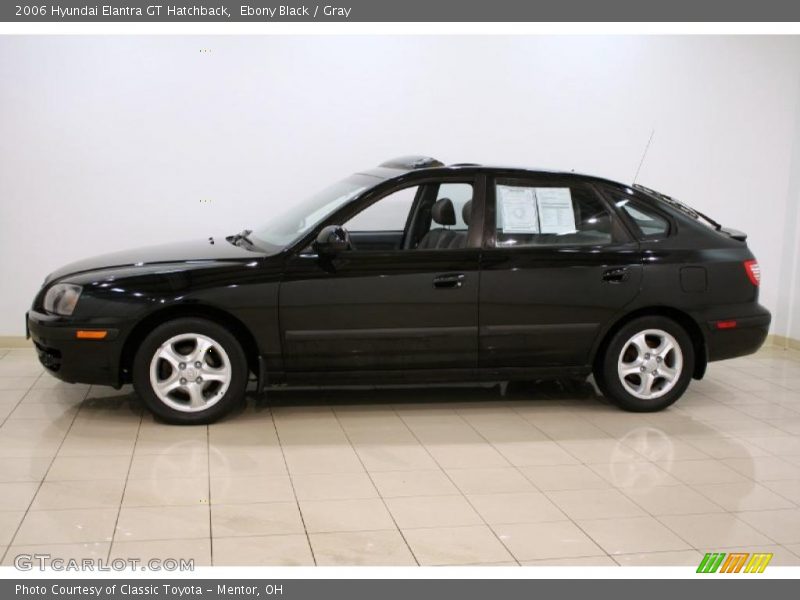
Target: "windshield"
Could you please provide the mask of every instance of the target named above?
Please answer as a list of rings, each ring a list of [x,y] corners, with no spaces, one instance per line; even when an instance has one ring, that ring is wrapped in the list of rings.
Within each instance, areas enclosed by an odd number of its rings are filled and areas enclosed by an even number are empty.
[[[271,220],[268,224],[254,229],[250,235],[254,243],[259,246],[272,246],[282,248],[293,243],[322,221],[333,212],[364,190],[376,184],[376,178],[368,175],[356,174],[331,185],[307,199],[291,207],[287,211]]]

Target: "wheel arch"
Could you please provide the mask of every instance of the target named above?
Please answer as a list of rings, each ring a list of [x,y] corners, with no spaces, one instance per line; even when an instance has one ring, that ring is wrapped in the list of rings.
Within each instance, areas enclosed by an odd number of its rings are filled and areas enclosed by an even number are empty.
[[[176,305],[163,308],[148,314],[137,323],[125,339],[120,358],[120,378],[122,383],[131,383],[133,362],[137,350],[147,335],[156,327],[166,322],[179,318],[195,317],[207,319],[225,327],[231,331],[241,345],[247,359],[249,370],[259,376],[259,348],[254,336],[243,322],[225,310],[213,306],[202,304],[193,304],[189,305]]]
[[[708,361],[707,342],[701,327],[693,317],[684,311],[669,306],[649,306],[636,309],[620,317],[599,337],[599,341],[595,346],[592,358],[593,369],[597,368],[606,348],[617,331],[633,319],[648,316],[660,316],[670,318],[682,326],[687,332],[692,342],[695,358],[695,365],[693,375],[693,379],[702,379],[705,373]]]

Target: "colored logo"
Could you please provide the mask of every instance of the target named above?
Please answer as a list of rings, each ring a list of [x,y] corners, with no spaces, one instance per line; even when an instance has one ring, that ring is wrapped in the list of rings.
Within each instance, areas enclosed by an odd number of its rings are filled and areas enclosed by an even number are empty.
[[[773,557],[773,553],[706,553],[704,557],[701,561],[696,571],[698,573],[763,573]]]

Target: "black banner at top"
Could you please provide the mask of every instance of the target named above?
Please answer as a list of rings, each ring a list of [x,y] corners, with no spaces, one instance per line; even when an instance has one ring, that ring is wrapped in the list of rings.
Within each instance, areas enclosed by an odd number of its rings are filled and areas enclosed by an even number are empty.
[[[800,21],[800,2],[781,0],[673,0],[669,2],[654,0],[417,0],[331,0],[321,3],[293,0],[190,0],[174,3],[157,0],[106,0],[100,3],[89,0],[1,0],[0,5],[0,22],[349,22],[771,22]]]

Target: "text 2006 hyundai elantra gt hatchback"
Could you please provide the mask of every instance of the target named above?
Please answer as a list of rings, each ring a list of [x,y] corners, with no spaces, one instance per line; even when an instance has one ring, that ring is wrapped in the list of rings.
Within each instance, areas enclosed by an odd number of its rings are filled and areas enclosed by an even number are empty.
[[[257,378],[259,390],[274,385],[378,384],[520,380],[593,374],[602,392],[625,410],[654,411],[669,406],[683,394],[692,378],[702,378],[708,362],[756,352],[767,335],[771,314],[758,304],[759,268],[742,235],[661,193],[589,176],[467,164],[446,166],[432,158],[405,157],[345,178],[259,228],[233,235],[121,252],[70,264],[48,276],[26,319],[43,366],[65,381],[118,386],[130,382],[155,414],[174,423],[211,423],[242,400],[249,377]]]

